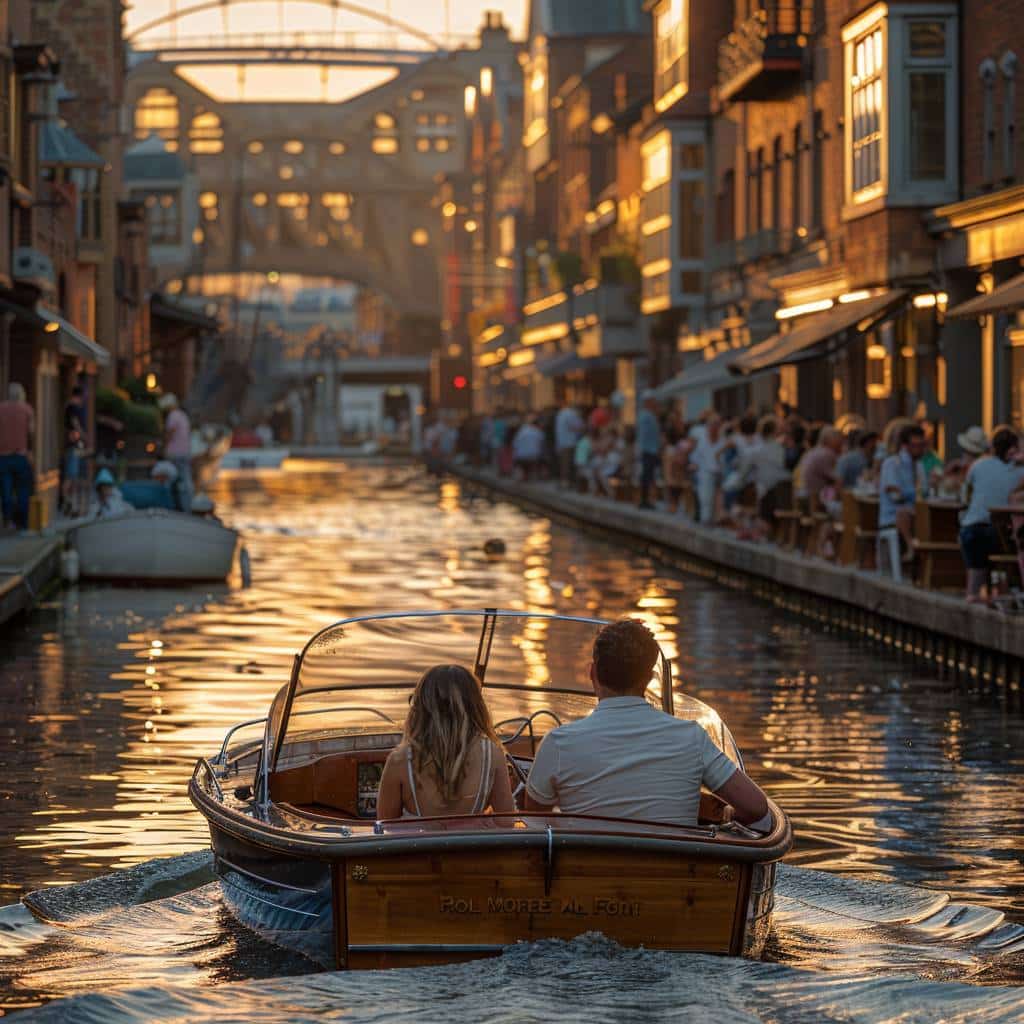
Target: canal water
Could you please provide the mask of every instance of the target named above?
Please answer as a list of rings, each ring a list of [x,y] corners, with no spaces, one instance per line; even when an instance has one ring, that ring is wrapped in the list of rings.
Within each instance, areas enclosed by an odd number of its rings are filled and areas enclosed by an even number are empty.
[[[223,518],[242,532],[252,563],[252,583],[181,589],[126,589],[82,585],[61,594],[0,636],[0,1008],[28,1020],[416,1020],[441,1010],[451,1021],[719,1019],[726,1021],[1022,1021],[1024,1009],[1024,718],[871,648],[819,632],[741,593],[686,575],[405,465],[294,462],[277,471],[222,474],[214,495]],[[205,825],[185,797],[194,758],[215,751],[228,725],[263,714],[303,640],[330,620],[373,611],[493,606],[646,619],[672,657],[677,685],[721,710],[746,757],[748,769],[790,813],[798,839],[780,875],[775,929],[766,964],[621,950],[598,936],[514,948],[494,962],[388,973],[310,974],[310,965],[267,944],[233,922],[212,879]],[[490,562],[481,547],[492,536],[506,541],[506,557]],[[50,923],[42,925],[18,900],[29,892]]]

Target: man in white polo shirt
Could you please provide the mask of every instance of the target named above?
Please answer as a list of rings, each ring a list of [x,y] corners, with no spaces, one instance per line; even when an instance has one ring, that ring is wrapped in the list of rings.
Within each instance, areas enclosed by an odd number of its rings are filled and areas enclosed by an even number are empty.
[[[595,640],[590,676],[599,704],[589,716],[556,728],[547,735],[538,750],[526,788],[526,810],[546,812],[556,807],[562,812],[687,825],[697,825],[702,783],[733,807],[733,819],[758,831],[769,832],[773,821],[764,792],[720,750],[697,722],[670,717],[647,702],[644,695],[661,652],[651,631],[638,620],[625,620],[604,626]]]

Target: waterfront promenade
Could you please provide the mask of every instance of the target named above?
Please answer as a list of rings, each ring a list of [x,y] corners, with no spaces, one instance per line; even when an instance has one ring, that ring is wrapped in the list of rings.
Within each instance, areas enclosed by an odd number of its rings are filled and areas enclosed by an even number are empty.
[[[672,565],[715,577],[720,581],[752,591],[828,627],[860,635],[932,662],[940,672],[971,677],[994,685],[1019,707],[1024,666],[1024,631],[1021,616],[965,603],[961,595],[935,592],[885,578],[872,571],[839,565],[763,543],[740,540],[728,531],[701,526],[681,516],[571,491],[553,482],[519,482],[467,465],[452,465],[450,470],[473,486],[643,550]]]
[[[33,607],[40,593],[59,575],[62,536],[49,533],[0,535],[0,627],[19,613]]]

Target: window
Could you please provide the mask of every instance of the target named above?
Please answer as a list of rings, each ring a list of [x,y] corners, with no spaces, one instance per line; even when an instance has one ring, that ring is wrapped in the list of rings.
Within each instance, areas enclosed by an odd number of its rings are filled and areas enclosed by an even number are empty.
[[[542,38],[538,37],[531,48],[531,54],[524,70],[524,146],[529,148],[547,134],[548,98],[548,60],[545,44]]]
[[[749,236],[761,230],[763,223],[762,194],[763,158],[763,149],[759,149],[748,154],[747,183],[747,220],[745,234]]]
[[[776,136],[773,143],[772,158],[771,218],[771,226],[778,231],[782,225],[782,180],[783,168],[785,160],[783,148],[783,141],[781,136]]]
[[[853,191],[857,196],[882,183],[882,125],[884,94],[882,73],[884,64],[883,31],[880,26],[858,41],[854,49],[854,71],[850,82],[853,119],[851,128]]]
[[[721,243],[729,243],[735,238],[735,171],[730,168],[724,172],[717,198],[716,225],[716,240]]]
[[[807,236],[807,228],[804,222],[803,206],[804,198],[804,135],[803,126],[798,124],[794,131],[791,170],[791,196],[792,210],[791,215],[793,232],[799,239]]]
[[[701,260],[704,252],[704,181],[698,180],[682,180],[679,185],[678,250],[679,258],[683,260]]]
[[[374,133],[371,145],[373,152],[382,155],[391,155],[397,153],[399,149],[399,144],[396,120],[392,114],[381,112],[375,116],[373,124]]]
[[[816,110],[813,116],[813,134],[811,146],[811,186],[810,227],[820,229],[823,225],[823,202],[825,185],[824,178],[824,149],[825,135],[822,111]]]
[[[199,154],[217,154],[223,152],[223,130],[219,116],[212,112],[200,112],[195,115],[192,120],[189,133],[190,147],[191,152]]]
[[[957,160],[956,5],[948,3],[901,5],[877,4],[844,28],[845,70],[845,189],[847,218],[883,205],[926,206],[956,199],[958,186]]]
[[[162,140],[169,151],[177,151],[180,125],[179,107],[177,97],[166,88],[150,88],[141,98],[135,108],[135,137],[143,140],[154,133]]]
[[[145,194],[139,194],[137,198],[143,198],[146,209],[150,243],[154,244],[175,245],[181,242],[181,222],[178,192],[169,190]]]
[[[448,152],[451,148],[456,135],[457,127],[453,116],[446,112],[432,112],[421,111],[416,114],[414,131],[416,140],[415,144],[418,152]]]
[[[658,112],[666,110],[684,96],[688,90],[688,45],[687,0],[663,0],[655,9],[655,107]]]

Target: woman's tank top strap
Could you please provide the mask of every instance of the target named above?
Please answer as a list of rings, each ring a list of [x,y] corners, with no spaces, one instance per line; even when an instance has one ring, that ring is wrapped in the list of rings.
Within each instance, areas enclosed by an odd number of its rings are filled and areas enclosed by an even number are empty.
[[[413,758],[411,746],[407,750],[407,773],[413,805],[416,817],[423,817],[418,800],[413,765]]]
[[[481,814],[485,811],[490,793],[490,783],[492,771],[492,743],[486,736],[481,738],[482,745],[481,776],[477,796],[470,814]]]

